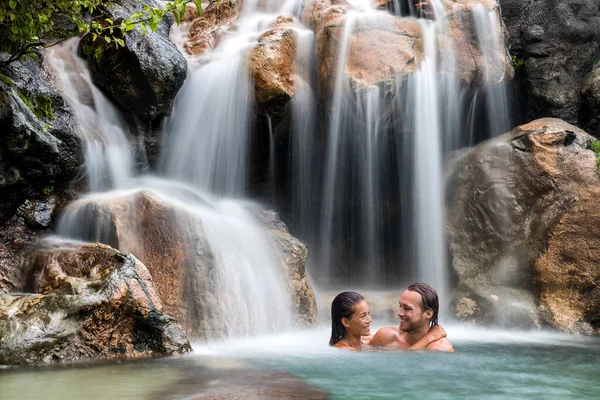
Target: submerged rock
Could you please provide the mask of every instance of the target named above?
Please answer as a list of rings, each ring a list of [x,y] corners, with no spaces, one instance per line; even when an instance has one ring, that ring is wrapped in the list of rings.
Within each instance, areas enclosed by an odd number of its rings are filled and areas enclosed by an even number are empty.
[[[518,127],[506,134],[484,142],[464,152],[451,162],[451,171],[447,181],[447,229],[453,268],[458,277],[457,299],[467,298],[477,303],[478,308],[468,312],[460,311],[466,303],[463,299],[456,309],[463,318],[520,327],[541,325],[542,320],[563,331],[598,334],[600,328],[597,280],[600,275],[600,237],[593,227],[600,222],[592,204],[597,204],[600,185],[595,154],[587,148],[593,138],[582,130],[558,119],[541,119]]]
[[[127,33],[124,39],[125,46],[117,49],[113,44],[98,40],[92,42],[88,35],[82,43],[82,52],[88,59],[94,83],[109,93],[116,102],[129,111],[145,120],[153,120],[165,115],[170,111],[173,100],[184,82],[187,74],[187,63],[184,57],[169,39],[169,30],[174,20],[170,14],[166,14],[156,31],[143,35],[139,27]],[[127,18],[134,13],[142,11],[145,4],[155,7],[159,5],[153,0],[121,0],[106,6],[106,16],[115,21]]]
[[[41,250],[36,255],[31,266],[29,288],[33,294],[0,294],[0,364],[41,363],[51,363],[92,359],[133,358],[178,354],[192,351],[189,343],[182,329],[175,319],[165,314],[149,273],[145,266],[133,256],[123,254],[106,245],[69,245]]]

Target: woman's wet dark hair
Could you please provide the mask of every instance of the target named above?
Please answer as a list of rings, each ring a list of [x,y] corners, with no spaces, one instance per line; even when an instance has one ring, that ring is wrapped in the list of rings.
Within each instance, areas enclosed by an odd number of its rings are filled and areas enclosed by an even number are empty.
[[[408,290],[416,292],[420,294],[422,298],[422,304],[421,306],[422,310],[426,310],[430,309],[433,311],[433,315],[430,321],[430,327],[432,327],[439,324],[438,323],[439,301],[437,292],[429,285],[424,283],[413,283],[406,289]]]
[[[334,299],[331,306],[331,310],[332,330],[329,345],[333,345],[338,341],[343,338],[345,334],[345,330],[342,322],[342,318],[348,318],[353,314],[355,305],[362,300],[364,300],[363,296],[355,292],[341,292]]]

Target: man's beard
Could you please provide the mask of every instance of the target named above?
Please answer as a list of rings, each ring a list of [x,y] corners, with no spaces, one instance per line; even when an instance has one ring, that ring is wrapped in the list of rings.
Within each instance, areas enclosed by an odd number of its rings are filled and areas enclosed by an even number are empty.
[[[424,320],[421,320],[417,321],[401,321],[399,327],[400,330],[407,333],[420,329],[423,325],[427,325],[427,322]]]

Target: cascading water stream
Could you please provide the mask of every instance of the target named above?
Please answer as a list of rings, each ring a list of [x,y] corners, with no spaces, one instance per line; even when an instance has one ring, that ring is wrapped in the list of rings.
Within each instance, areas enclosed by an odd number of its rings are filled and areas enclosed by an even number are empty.
[[[117,160],[133,166],[130,157],[95,156],[111,169],[127,171],[125,183],[109,182],[91,186],[93,192],[114,188],[144,191],[175,208],[185,208],[185,227],[193,226],[191,238],[202,230],[214,253],[215,269],[206,288],[190,290],[200,299],[202,290],[210,293],[201,302],[210,305],[210,319],[224,335],[247,335],[265,327],[281,329],[274,321],[286,320],[285,307],[267,308],[269,300],[258,295],[282,284],[265,272],[275,270],[277,261],[259,255],[270,250],[262,235],[248,233],[254,219],[241,207],[214,197],[242,198],[249,193],[250,154],[256,109],[253,86],[246,57],[264,31],[271,27],[279,15],[292,14],[295,24],[294,95],[290,102],[289,182],[291,213],[300,237],[309,241],[311,262],[306,269],[324,286],[349,283],[373,287],[395,287],[419,279],[431,284],[447,299],[447,267],[444,231],[442,153],[482,138],[473,132],[481,125],[476,101],[485,95],[489,110],[496,106],[498,119],[491,122],[487,134],[502,131],[508,109],[488,71],[501,43],[496,31],[488,34],[482,30],[497,14],[476,8],[473,15],[484,60],[485,87],[472,91],[458,83],[457,53],[447,18],[448,10],[459,5],[439,0],[428,1],[427,9],[411,9],[401,14],[400,1],[394,8],[399,18],[374,8],[370,1],[349,1],[337,45],[337,63],[331,77],[332,88],[327,101],[317,97],[317,38],[311,30],[297,25],[302,2],[293,0],[283,3],[257,0],[245,2],[235,29],[220,38],[218,46],[206,55],[191,59],[187,81],[175,101],[173,112],[162,127],[166,139],[161,168],[168,181],[148,177],[133,179],[133,168],[116,165]],[[396,29],[398,21],[414,23],[416,15],[432,19],[421,19],[413,72],[396,71],[395,84],[386,81],[373,84],[367,79],[349,77],[349,60],[357,58],[356,35]],[[93,194],[70,206],[59,224],[58,233],[92,240],[110,241],[115,234],[112,222],[97,211],[124,193],[109,193],[107,198]],[[281,180],[278,150],[278,132],[269,119],[268,152],[265,178],[272,193]],[[260,314],[229,325],[219,317],[241,306],[242,292],[258,298]],[[81,220],[89,217],[90,209],[97,218],[85,231],[78,231]],[[131,235],[142,234],[133,215],[127,231]],[[74,93],[72,103],[79,117],[85,105]],[[122,132],[120,140],[128,146],[124,122],[111,123]],[[222,222],[228,220],[243,219],[245,228]],[[268,276],[268,282],[253,281],[253,273]],[[73,84],[71,77],[62,82],[64,89]],[[89,107],[93,122],[99,110]]]
[[[200,67],[191,71],[182,91],[176,98],[173,115],[163,126],[168,145],[164,160],[168,181],[155,177],[134,177],[120,163],[133,164],[127,138],[123,133],[118,139],[104,138],[106,146],[118,143],[128,150],[120,157],[107,156],[108,151],[98,155],[86,153],[88,167],[98,164],[126,179],[123,183],[109,182],[100,187],[90,184],[91,193],[70,204],[59,218],[56,233],[61,236],[89,241],[99,241],[118,247],[123,251],[133,251],[144,262],[150,243],[144,243],[149,227],[140,218],[144,212],[139,206],[143,201],[155,203],[158,211],[166,208],[175,220],[176,231],[168,233],[179,238],[182,248],[195,249],[191,255],[205,254],[208,259],[185,259],[184,290],[188,325],[198,329],[192,336],[207,339],[243,336],[285,331],[291,327],[290,299],[280,271],[281,254],[244,204],[231,200],[221,200],[213,194],[242,197],[246,183],[248,149],[250,129],[249,120],[253,105],[250,93],[250,81],[245,56],[258,36],[278,15],[258,13],[249,3],[245,6],[237,31],[226,37],[220,45]],[[60,80],[62,88],[68,95],[80,123],[83,115],[91,122],[81,126],[84,141],[104,111],[98,109],[97,104],[109,104],[104,98],[91,104],[84,104],[71,89],[77,82],[77,74],[71,74]],[[111,127],[122,133],[126,124],[113,118]],[[80,60],[79,72],[89,77],[88,67]],[[57,54],[55,61],[58,66],[68,58],[63,54]],[[283,6],[290,10],[298,9],[296,2],[290,1]],[[198,247],[203,240],[209,249]],[[99,190],[120,189],[97,194]],[[100,93],[91,83],[90,90]],[[167,229],[158,224],[158,231]]]
[[[478,4],[473,7],[473,17],[479,44],[485,60],[484,67],[484,74],[485,82],[484,89],[486,93],[486,103],[489,125],[489,131],[493,136],[507,132],[512,128],[510,121],[510,117],[508,99],[504,82],[498,82],[494,81],[493,69],[498,69],[498,65],[494,65],[494,53],[502,53],[506,51],[504,44],[501,40],[502,34],[498,29],[497,16],[495,12],[486,10],[482,5]]]
[[[447,299],[447,290],[444,222],[443,203],[444,183],[442,177],[442,171],[441,124],[439,107],[440,97],[436,68],[437,64],[436,47],[436,25],[433,23],[421,21],[424,46],[424,56],[419,69],[414,75],[414,102],[415,106],[414,127],[415,142],[414,153],[414,178],[416,183],[414,190],[415,222],[416,233],[418,276],[419,280],[431,284],[438,292],[442,299]]]
[[[51,48],[48,52],[48,60],[55,70],[61,86],[63,93],[75,112],[77,123],[77,130],[84,143],[85,151],[85,172],[90,190],[95,192],[108,189],[125,187],[134,174],[134,169],[132,156],[133,152],[128,140],[131,135],[120,112],[92,82],[87,63],[77,54],[78,44],[78,38],[68,40],[64,45]]]

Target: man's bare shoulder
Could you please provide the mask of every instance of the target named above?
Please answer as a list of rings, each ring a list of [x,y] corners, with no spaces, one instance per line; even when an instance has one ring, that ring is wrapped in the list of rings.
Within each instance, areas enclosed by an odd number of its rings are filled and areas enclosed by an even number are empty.
[[[443,338],[429,344],[427,347],[427,350],[437,351],[448,352],[454,352],[454,349],[450,342],[447,338]]]
[[[394,344],[400,339],[400,328],[391,326],[393,327],[385,327],[378,330],[371,340],[370,343],[371,346],[386,346]]]

